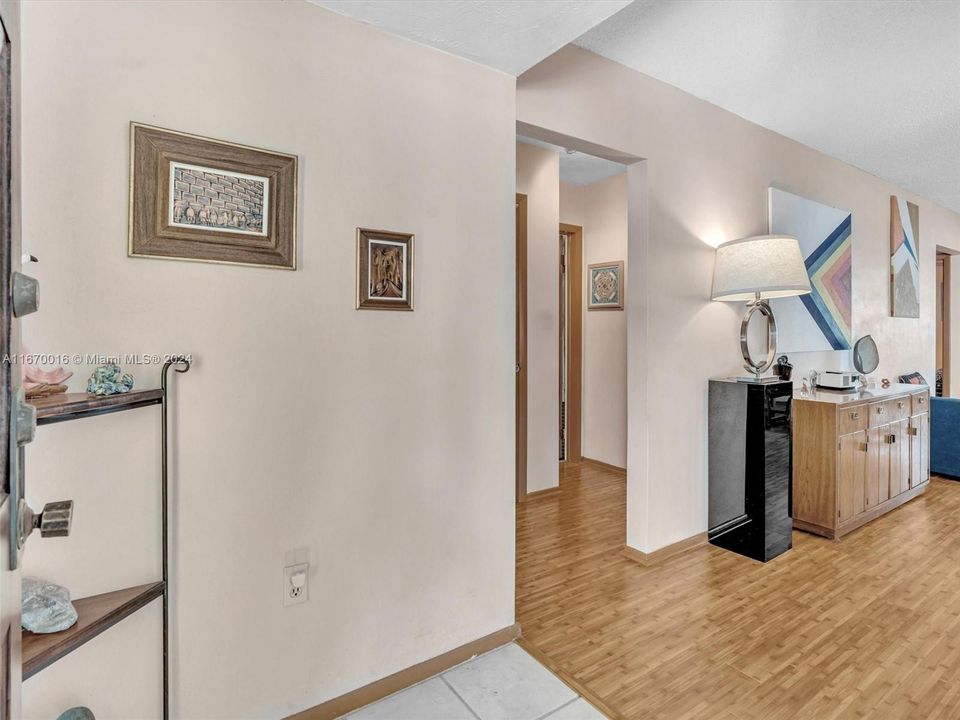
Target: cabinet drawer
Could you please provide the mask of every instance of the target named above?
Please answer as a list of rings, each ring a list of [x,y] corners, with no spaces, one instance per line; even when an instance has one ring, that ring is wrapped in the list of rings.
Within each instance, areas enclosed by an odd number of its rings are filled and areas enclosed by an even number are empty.
[[[917,414],[929,411],[929,393],[926,391],[911,395],[912,403],[912,414]]]
[[[884,401],[871,403],[869,406],[869,425],[871,428],[885,425],[897,420],[907,417],[910,410],[909,404],[904,401],[906,399],[893,399]],[[899,407],[898,403],[903,403],[903,407]]]
[[[858,405],[838,409],[838,416],[839,434],[844,435],[864,430],[868,427],[868,405]]]
[[[895,421],[909,418],[912,413],[911,397],[906,396],[888,401],[891,406],[891,414],[890,421]]]

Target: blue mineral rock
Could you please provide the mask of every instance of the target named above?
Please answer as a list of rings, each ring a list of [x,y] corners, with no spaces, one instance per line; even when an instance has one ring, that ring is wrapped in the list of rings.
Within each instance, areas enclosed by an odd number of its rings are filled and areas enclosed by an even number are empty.
[[[88,381],[87,388],[87,393],[93,395],[104,396],[129,392],[134,387],[134,377],[128,373],[124,373],[118,365],[109,363],[96,368]]]
[[[79,706],[68,709],[58,716],[57,720],[96,720],[94,714],[86,707]]]
[[[67,588],[32,577],[23,577],[21,593],[22,599],[21,623],[23,628],[33,633],[51,633],[64,630],[77,623],[78,615],[70,600],[70,594]]]

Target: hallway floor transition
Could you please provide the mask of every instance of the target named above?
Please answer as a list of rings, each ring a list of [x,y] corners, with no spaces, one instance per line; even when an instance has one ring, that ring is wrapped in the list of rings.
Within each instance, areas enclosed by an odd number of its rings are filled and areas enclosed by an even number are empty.
[[[351,720],[604,720],[604,716],[515,643],[511,643],[474,659],[345,716]]]

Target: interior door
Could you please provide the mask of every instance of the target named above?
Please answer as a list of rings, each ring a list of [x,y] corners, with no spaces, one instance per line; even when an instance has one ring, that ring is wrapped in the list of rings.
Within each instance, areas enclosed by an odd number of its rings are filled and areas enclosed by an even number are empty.
[[[0,5],[0,32],[3,36],[0,51],[0,355],[4,359],[0,368],[0,635],[2,671],[0,679],[0,720],[8,720],[21,717],[20,706],[21,665],[20,654],[20,574],[18,566],[17,527],[17,502],[23,497],[17,465],[19,453],[16,435],[12,427],[13,399],[20,385],[20,367],[9,362],[13,354],[19,351],[19,323],[14,321],[12,302],[13,273],[19,268],[19,238],[12,227],[12,211],[19,199],[15,192],[12,164],[12,135],[14,131],[12,111],[12,53],[11,36],[16,37],[14,9]]]

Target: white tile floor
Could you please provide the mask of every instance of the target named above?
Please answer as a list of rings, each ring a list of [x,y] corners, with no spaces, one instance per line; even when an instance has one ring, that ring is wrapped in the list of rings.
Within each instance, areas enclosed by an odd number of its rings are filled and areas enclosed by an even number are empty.
[[[509,644],[453,668],[443,673],[347,715],[350,720],[605,720],[605,716],[597,710],[516,644]]]

